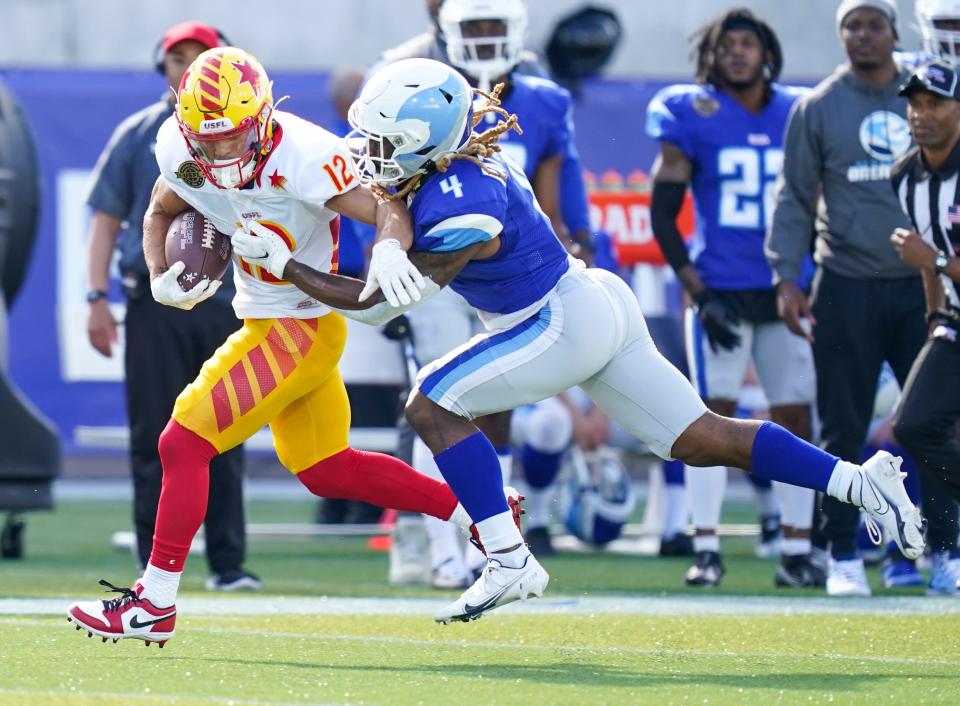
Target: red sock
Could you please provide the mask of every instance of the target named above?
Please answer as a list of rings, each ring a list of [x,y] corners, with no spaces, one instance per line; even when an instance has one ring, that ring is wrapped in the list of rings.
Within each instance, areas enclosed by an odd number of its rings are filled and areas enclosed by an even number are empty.
[[[340,498],[364,501],[381,507],[427,514],[443,520],[449,519],[458,502],[449,486],[420,473],[405,463],[389,455],[348,449],[325,459],[297,474],[297,478],[314,494],[326,498]]]
[[[162,488],[158,508],[150,564],[167,571],[182,571],[191,543],[202,523],[206,512],[209,489],[209,463],[217,454],[216,449],[206,440],[171,419],[159,439],[159,452],[163,469]]]

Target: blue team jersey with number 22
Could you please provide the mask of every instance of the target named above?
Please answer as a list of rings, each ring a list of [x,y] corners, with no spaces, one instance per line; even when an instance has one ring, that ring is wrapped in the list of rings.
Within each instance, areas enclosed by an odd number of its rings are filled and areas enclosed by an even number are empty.
[[[693,261],[707,288],[732,290],[767,289],[772,288],[772,273],[763,252],[763,242],[775,202],[775,182],[782,169],[784,132],[791,108],[804,89],[775,85],[770,100],[760,113],[752,113],[722,91],[708,85],[674,85],[661,90],[648,106],[646,131],[650,138],[676,146],[693,165],[691,187],[696,208],[696,231],[691,253]]]

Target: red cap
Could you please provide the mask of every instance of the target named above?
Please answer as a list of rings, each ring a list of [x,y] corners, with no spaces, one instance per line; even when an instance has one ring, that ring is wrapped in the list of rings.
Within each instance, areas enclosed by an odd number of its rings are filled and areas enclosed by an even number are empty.
[[[206,24],[195,21],[185,21],[168,29],[163,36],[161,42],[161,50],[164,55],[177,43],[188,40],[196,41],[209,49],[219,46],[221,39],[220,33],[214,28]]]

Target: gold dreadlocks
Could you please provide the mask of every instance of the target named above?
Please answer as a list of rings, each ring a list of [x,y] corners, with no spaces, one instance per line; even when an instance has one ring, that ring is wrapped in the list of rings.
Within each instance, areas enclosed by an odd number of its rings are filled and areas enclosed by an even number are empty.
[[[498,83],[490,94],[478,89],[473,89],[474,93],[486,99],[486,103],[474,110],[473,119],[473,127],[477,126],[485,115],[493,113],[505,118],[481,133],[473,133],[467,143],[458,151],[445,154],[436,160],[435,166],[440,173],[446,172],[452,162],[459,159],[466,159],[475,163],[486,173],[505,180],[508,175],[483,160],[502,150],[497,143],[503,134],[512,129],[519,134],[523,134],[516,114],[509,113],[501,107],[500,94],[506,84]],[[391,193],[378,184],[372,187],[375,194],[382,199],[395,200],[403,198],[418,186],[424,175],[419,173],[407,181],[403,188],[395,193]]]

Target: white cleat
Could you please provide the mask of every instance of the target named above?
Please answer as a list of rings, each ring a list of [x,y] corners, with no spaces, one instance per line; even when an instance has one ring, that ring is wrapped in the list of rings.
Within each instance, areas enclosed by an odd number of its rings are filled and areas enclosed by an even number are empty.
[[[849,596],[870,597],[871,589],[867,581],[863,561],[859,559],[838,561],[830,559],[826,584],[827,594],[831,596]]]
[[[893,538],[906,559],[915,559],[922,555],[925,543],[924,532],[926,523],[919,511],[909,498],[902,482],[907,474],[900,471],[902,459],[884,451],[878,451],[875,455],[862,464],[861,471],[863,481],[860,491],[859,505],[883,530],[884,535]]]
[[[435,614],[434,618],[437,623],[448,624],[453,621],[466,622],[477,619],[494,608],[519,600],[525,600],[532,596],[540,598],[548,585],[549,575],[532,554],[528,554],[520,568],[505,567],[495,558],[489,559],[480,577],[455,601],[449,604]]]

